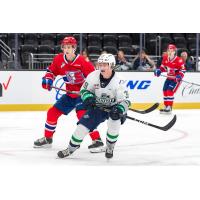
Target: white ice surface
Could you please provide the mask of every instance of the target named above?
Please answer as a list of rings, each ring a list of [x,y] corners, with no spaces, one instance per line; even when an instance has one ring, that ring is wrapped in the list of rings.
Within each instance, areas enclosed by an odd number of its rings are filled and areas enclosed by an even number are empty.
[[[86,136],[81,146],[81,148],[68,158],[64,159],[57,159],[57,152],[67,147],[70,138],[76,126],[77,119],[74,112],[67,116],[62,116],[59,120],[56,132],[54,135],[54,141],[51,149],[34,149],[33,144],[34,140],[43,136],[45,119],[46,119],[46,112],[0,112],[0,161],[1,165],[13,164],[15,165],[28,164],[69,165],[74,165],[81,166],[88,165],[97,166],[102,165],[106,166],[115,165],[131,166],[144,165],[142,166],[150,165],[154,166],[167,165],[200,165],[200,110],[174,110],[174,114],[177,114],[177,121],[173,128],[166,132],[127,119],[126,123],[121,127],[120,134],[114,153],[114,156],[112,160],[107,161],[103,153],[95,154],[91,154],[86,147],[91,143],[89,136]],[[166,125],[172,118],[172,116],[165,116],[159,114],[158,110],[151,113],[144,115],[139,114],[129,111],[129,115],[139,119],[144,120],[159,125]],[[97,127],[105,143],[107,125],[106,122]]]

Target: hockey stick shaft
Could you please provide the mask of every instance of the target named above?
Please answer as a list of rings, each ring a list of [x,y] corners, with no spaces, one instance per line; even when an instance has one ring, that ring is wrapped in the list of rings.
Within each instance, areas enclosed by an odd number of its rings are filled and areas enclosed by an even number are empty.
[[[200,86],[200,84],[195,84],[197,83],[190,82],[183,80],[180,81],[183,82],[194,85],[199,86]],[[169,78],[167,77],[171,78],[175,78],[172,76],[168,76],[161,74],[162,78],[163,77]]]
[[[78,91],[71,91],[57,87],[53,86],[50,86],[53,88],[57,90],[60,90],[70,94],[75,94],[80,95],[80,92]]]
[[[170,129],[175,123],[177,118],[175,114],[173,118],[168,124],[167,124],[164,126],[159,126],[145,121],[141,120],[138,119],[133,117],[127,116],[126,117],[131,120],[141,123],[145,125],[150,126],[154,128],[159,129],[163,131],[166,131]],[[98,108],[106,112],[110,112],[110,109],[104,108]]]

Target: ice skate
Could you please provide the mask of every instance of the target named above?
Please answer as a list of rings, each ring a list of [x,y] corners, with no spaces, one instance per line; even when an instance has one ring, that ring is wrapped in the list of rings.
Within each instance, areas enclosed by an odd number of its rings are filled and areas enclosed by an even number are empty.
[[[57,154],[59,158],[64,158],[70,156],[73,152],[74,154],[74,150],[75,151],[81,146],[73,147],[69,146],[68,148],[58,152]]]
[[[113,153],[114,147],[115,144],[110,144],[112,143],[107,142],[106,152],[105,153],[105,157],[109,159],[113,157]]]
[[[105,148],[104,144],[101,139],[97,139],[97,140],[92,141],[92,144],[88,146],[88,150],[89,149],[91,153],[96,153],[105,152]]]
[[[59,158],[62,158],[67,157],[74,152],[70,153],[69,148],[66,149],[61,151],[60,150],[57,154]]]
[[[160,110],[160,114],[172,114],[172,107],[170,106],[165,106],[165,108],[161,109]]]
[[[50,148],[52,146],[52,142],[53,142],[52,138],[48,138],[45,137],[38,139],[34,142],[34,148]]]

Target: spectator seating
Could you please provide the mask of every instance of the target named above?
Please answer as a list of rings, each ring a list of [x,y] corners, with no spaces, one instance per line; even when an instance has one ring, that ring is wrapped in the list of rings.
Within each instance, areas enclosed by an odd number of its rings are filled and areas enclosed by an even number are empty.
[[[39,44],[39,39],[38,34],[34,33],[26,33],[23,35],[24,41],[24,45],[31,45],[37,47]]]
[[[171,34],[169,33],[158,33],[158,34],[160,37],[171,38]]]
[[[138,33],[83,33],[82,42],[82,49],[87,49],[89,54],[98,55],[100,54],[102,50],[112,53],[116,55],[118,50],[123,50],[126,55],[136,55],[135,47],[140,45],[140,34]],[[19,33],[18,35],[19,55],[22,65],[27,62],[28,58],[27,58],[30,53],[44,53],[57,54],[61,52],[60,45],[62,40],[67,36],[74,36],[78,43],[77,49],[77,53],[79,53],[80,41],[80,33]],[[156,42],[157,36],[160,36],[161,42],[161,53],[166,49],[169,43],[174,43],[177,47],[180,52],[184,49],[188,51],[190,55],[196,55],[196,33],[145,33],[145,47],[149,55],[155,55],[156,51],[156,44],[158,53],[158,49],[159,41]],[[0,33],[0,39],[6,43],[10,47],[13,53],[15,50],[15,33]]]
[[[187,43],[188,49],[192,49],[196,48],[196,38],[188,38]]]
[[[97,46],[101,48],[102,46],[102,35],[100,34],[89,34],[87,38],[88,44],[87,42],[88,46]]]
[[[9,33],[8,36],[8,40],[7,44],[13,51],[15,47],[15,33]],[[18,46],[22,45],[23,43],[23,36],[20,34],[18,34]]]
[[[157,36],[157,33],[146,33],[145,36],[146,43],[147,42],[151,40],[156,40]]]
[[[82,37],[82,49],[85,49],[87,46],[87,34],[83,34]],[[78,46],[77,50],[78,48],[79,50],[80,42],[80,34],[73,34],[73,37],[77,40]]]
[[[92,54],[99,54],[99,56],[102,50],[101,47],[97,46],[88,46],[87,49],[89,55]]]
[[[56,43],[56,35],[51,33],[47,34],[49,33],[44,33],[46,34],[41,34],[40,37],[40,45],[50,45],[48,46],[54,47]]]
[[[39,45],[37,49],[37,53],[40,54],[44,54],[46,55],[41,55],[40,58],[51,58],[54,56],[48,54],[54,54],[55,52],[54,53],[54,48],[48,45]]]
[[[54,53],[57,54],[62,53],[61,45],[56,45],[54,48]]]
[[[103,49],[105,51],[108,53],[110,53],[114,55],[116,55],[118,50],[117,49],[115,46],[104,46]]]
[[[185,34],[183,33],[172,33],[172,37],[173,39],[179,37],[184,37],[185,39]]]
[[[186,39],[192,38],[196,38],[196,33],[186,33]]]
[[[197,53],[196,48],[192,49],[190,49],[190,56],[196,56],[196,51]],[[198,54],[200,55],[200,49]]]
[[[37,53],[37,48],[32,45],[21,45],[20,48],[20,53],[21,51],[20,55],[21,63],[24,67],[28,68],[28,64],[30,57],[30,53]]]
[[[185,38],[183,37],[175,37],[174,40],[174,42],[177,48],[187,48],[187,43]]]
[[[0,33],[0,40],[1,40],[7,44],[7,34]]]
[[[140,34],[138,33],[132,33],[130,34],[131,36],[133,45],[136,45],[134,44],[138,45],[140,41]]]
[[[116,38],[117,38],[118,34],[116,33],[104,33],[103,36],[109,36],[107,35],[112,36]]]
[[[117,47],[117,38],[113,35],[104,35],[103,38],[103,46],[110,46]]]
[[[165,52],[169,43],[173,43],[173,40],[169,37],[161,37],[161,49],[162,53],[164,50]]]
[[[56,45],[61,45],[61,43],[64,38],[68,36],[72,36],[72,34],[70,33],[58,33],[60,34],[56,34]]]
[[[133,55],[133,51],[132,47],[118,47],[120,48],[118,49],[123,51],[125,55]]]
[[[132,40],[130,36],[126,35],[119,35],[118,38],[118,47],[131,47],[132,43]]]

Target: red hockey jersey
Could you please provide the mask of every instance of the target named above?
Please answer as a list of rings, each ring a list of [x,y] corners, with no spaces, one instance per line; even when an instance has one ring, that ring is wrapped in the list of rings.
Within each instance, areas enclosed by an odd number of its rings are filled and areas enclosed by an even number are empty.
[[[89,62],[86,61],[83,56],[79,55],[76,55],[75,59],[72,61],[68,61],[66,57],[67,56],[62,53],[61,53],[54,57],[53,61],[49,67],[48,66],[47,71],[45,77],[51,77],[53,80],[59,75],[63,76],[63,78],[66,84],[66,90],[73,91],[80,91],[80,89],[84,81],[88,74],[95,70],[94,66]],[[74,94],[67,94],[71,97],[74,98],[78,97],[78,95]]]
[[[163,55],[162,65],[161,63],[160,70],[163,72],[167,72],[167,75],[168,79],[175,79],[176,75],[181,75],[183,77],[186,70],[186,68],[185,68],[183,60],[180,57],[176,56],[171,60],[170,61],[167,55],[165,55],[164,57]]]

